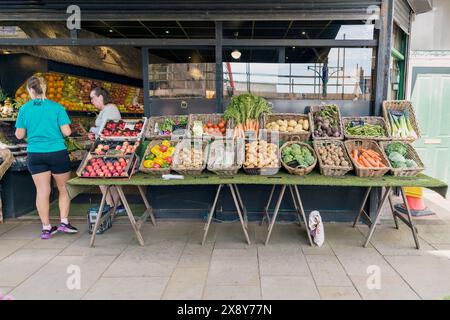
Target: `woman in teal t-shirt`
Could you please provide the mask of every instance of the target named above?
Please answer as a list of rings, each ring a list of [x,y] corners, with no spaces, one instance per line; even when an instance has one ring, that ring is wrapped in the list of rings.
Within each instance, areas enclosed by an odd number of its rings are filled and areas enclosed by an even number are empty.
[[[70,199],[66,189],[66,183],[70,177],[70,161],[63,137],[71,135],[70,120],[63,106],[55,102],[49,100],[45,98],[46,84],[42,77],[31,77],[27,82],[27,88],[32,100],[21,107],[16,123],[16,138],[21,139],[27,137],[27,164],[36,187],[36,205],[43,227],[41,235],[41,239],[49,239],[55,232],[76,233],[77,229],[69,224],[68,218],[70,207]],[[59,191],[59,205],[61,221],[58,227],[51,227],[49,216],[49,200],[51,189],[51,181],[52,175],[55,180]]]

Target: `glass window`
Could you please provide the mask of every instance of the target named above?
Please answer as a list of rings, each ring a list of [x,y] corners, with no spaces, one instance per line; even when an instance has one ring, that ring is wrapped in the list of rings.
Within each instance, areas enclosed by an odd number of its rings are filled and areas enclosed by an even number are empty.
[[[314,100],[319,99],[342,100],[372,100],[374,68],[374,50],[370,48],[283,48],[266,63],[252,62],[255,60],[248,60],[253,54],[243,50],[240,60],[235,60],[225,53],[225,57],[228,62],[224,62],[224,95],[228,96],[245,92],[251,92],[270,99],[309,99]],[[254,51],[257,56],[263,53]],[[284,63],[276,62],[284,59]],[[271,49],[266,54],[270,56]]]
[[[374,25],[361,20],[355,21],[323,20],[325,21],[232,21],[224,22],[223,27],[223,37],[229,39],[311,39],[364,40],[374,40]]]
[[[150,50],[149,80],[150,84],[150,96],[156,98],[202,98],[211,99],[215,98],[215,63],[214,50],[199,50],[195,49],[173,50]]]

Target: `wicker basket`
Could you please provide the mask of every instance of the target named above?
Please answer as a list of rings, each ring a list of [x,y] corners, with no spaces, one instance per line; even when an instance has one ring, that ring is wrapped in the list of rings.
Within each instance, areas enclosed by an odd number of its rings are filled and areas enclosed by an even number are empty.
[[[292,120],[299,121],[300,119],[309,121],[309,117],[305,114],[285,113],[275,113],[269,114],[264,116],[264,120],[263,124],[265,129],[267,124],[278,120]],[[309,141],[311,134],[311,128],[308,124],[308,130],[299,132],[289,132],[287,133],[283,132],[279,132],[279,139],[285,142],[292,141]]]
[[[180,119],[185,119],[188,121],[189,117],[188,115],[165,115],[167,116],[151,117],[149,118],[147,128],[145,133],[145,137],[148,139],[162,139],[164,138],[169,139],[171,138],[173,134],[163,135],[154,132],[157,124],[161,124],[162,123],[167,119],[175,120]],[[188,129],[188,123],[186,125],[186,129],[184,135],[174,135],[174,137],[178,137],[181,138],[185,136],[186,136]]]
[[[194,137],[193,134],[192,130],[194,125],[194,121],[201,121],[203,125],[203,126],[209,122],[216,124],[222,119],[223,119],[223,114],[215,113],[211,114],[191,114],[189,115],[188,124],[188,128],[187,132],[186,137],[198,139],[200,138],[209,140],[216,139],[222,139],[226,136],[217,136],[204,133],[203,133],[202,137]],[[227,122],[227,129],[231,129],[230,124],[231,123]]]
[[[354,166],[357,176],[362,177],[379,177],[384,175],[390,170],[390,166],[389,162],[385,157],[381,149],[376,141],[368,140],[349,140],[344,142],[347,152]],[[384,168],[364,168],[360,166],[355,161],[351,155],[354,149],[361,148],[370,149],[376,152],[380,155],[382,162],[385,166]]]
[[[11,166],[14,160],[14,157],[9,149],[1,149],[0,152],[0,156],[3,160],[3,161],[0,165],[0,180],[6,172]]]
[[[385,121],[383,117],[367,116],[369,117],[343,117],[342,119],[344,130],[345,139],[371,140],[380,141],[387,141],[391,139],[388,128]],[[348,124],[353,121],[362,121],[365,123],[373,125],[381,125],[385,132],[385,136],[369,136],[355,135],[347,134],[346,128]]]
[[[186,138],[179,142],[176,146],[175,151],[173,156],[172,169],[180,174],[185,175],[200,175],[205,168],[206,168],[208,156],[208,145],[209,147],[208,141],[203,140],[199,139],[192,139]],[[183,149],[188,147],[192,148],[192,143],[197,148],[201,143],[202,153],[202,166],[199,168],[179,168],[179,154]]]
[[[321,174],[325,176],[342,176],[349,172],[349,171],[353,170],[352,161],[348,155],[343,142],[336,140],[322,140],[318,141],[313,141],[314,148],[318,159]],[[331,144],[341,147],[344,155],[343,156],[349,164],[348,166],[342,166],[326,165],[322,160],[318,151],[318,148],[324,146],[328,145]]]
[[[418,154],[414,147],[410,143],[406,142],[402,142],[407,146],[407,153],[406,158],[416,161],[417,167],[415,168],[393,168],[392,166],[390,171],[392,175],[402,177],[413,176],[417,175],[426,169]],[[389,162],[389,159],[385,151],[388,145],[389,145],[397,141],[392,141],[388,142],[380,142],[380,146],[385,157]]]
[[[237,174],[243,163],[243,157],[245,152],[244,143],[243,139],[236,139],[234,140],[218,140],[211,143],[209,147],[209,151],[207,169],[212,172],[220,176],[231,176]],[[211,167],[211,160],[214,156],[214,154],[219,147],[224,146],[228,143],[234,143],[234,161],[233,165],[227,168],[220,169],[216,169]]]
[[[344,132],[342,123],[342,119],[339,107],[337,106],[338,117],[337,122],[338,120],[338,126],[340,130],[340,134],[341,133],[339,137],[316,137],[314,134],[315,129],[313,113],[323,110],[327,105],[321,105],[319,106],[311,106],[310,109],[310,113],[308,114],[309,118],[310,128],[313,141],[314,140],[344,140]]]
[[[148,168],[144,167],[144,163],[146,156],[148,156],[151,152],[151,148],[158,144],[162,143],[163,139],[157,139],[153,140],[148,144],[141,162],[139,167],[139,171],[143,172],[148,174],[157,175],[169,174],[171,169],[172,168]],[[170,141],[171,145],[175,147],[177,143],[178,142]]]
[[[385,120],[389,135],[390,135],[392,140],[403,141],[410,141],[412,142],[420,138],[420,131],[413,107],[411,101],[399,100],[392,100],[388,101],[383,101],[383,115]],[[393,110],[398,111],[407,110],[409,114],[409,120],[413,129],[417,135],[417,139],[410,137],[405,138],[397,137],[392,136],[392,130],[390,124],[389,116],[388,111]]]
[[[243,166],[243,170],[244,170],[246,174],[253,175],[273,175],[278,173],[280,168],[281,168],[280,159],[280,149],[278,145],[277,144],[278,151],[277,149],[278,165],[277,167],[266,167],[262,168],[246,167],[244,162]],[[250,141],[245,141],[245,143],[252,142],[258,140],[248,140]]]
[[[290,174],[295,175],[302,176],[306,175],[312,171],[315,167],[317,163],[317,156],[313,148],[307,144],[306,143],[291,141],[289,142],[284,143],[280,149],[280,155],[282,155],[282,151],[284,148],[293,144],[298,144],[302,147],[305,147],[310,150],[315,159],[313,164],[310,166],[306,168],[295,168],[291,167],[284,162],[282,158],[282,156],[280,156],[280,160],[283,166]]]

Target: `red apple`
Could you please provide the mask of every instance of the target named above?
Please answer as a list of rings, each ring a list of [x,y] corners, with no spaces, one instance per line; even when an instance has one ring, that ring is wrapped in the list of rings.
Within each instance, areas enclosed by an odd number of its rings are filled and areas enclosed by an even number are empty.
[[[102,177],[106,174],[103,172],[99,172],[98,175],[100,177]]]
[[[96,177],[96,173],[95,172],[91,172],[90,175],[90,177]]]
[[[120,176],[127,177],[128,176],[127,172],[122,172],[120,175]]]
[[[113,174],[114,177],[118,177],[119,175],[120,174],[116,172],[114,173]]]
[[[127,165],[127,163],[125,162],[121,162],[121,167],[126,167]]]
[[[84,177],[89,177],[90,175],[90,173],[89,172],[85,172],[81,175]]]
[[[106,174],[105,172],[105,177],[110,177],[113,175],[109,172],[107,172]]]
[[[102,165],[101,169],[104,171],[105,170],[109,168],[105,165]]]
[[[86,170],[90,171],[89,172],[93,171],[93,167],[89,165],[87,167],[86,165]]]

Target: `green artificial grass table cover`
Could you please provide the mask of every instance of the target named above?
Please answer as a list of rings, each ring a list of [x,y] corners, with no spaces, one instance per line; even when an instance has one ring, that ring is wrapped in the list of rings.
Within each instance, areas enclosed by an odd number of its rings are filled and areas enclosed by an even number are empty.
[[[92,187],[102,185],[143,186],[171,186],[194,185],[214,185],[227,184],[250,185],[294,185],[317,186],[356,187],[422,187],[430,189],[445,197],[447,192],[448,186],[446,183],[423,174],[413,177],[398,177],[387,175],[380,177],[358,177],[353,174],[337,177],[324,176],[315,171],[305,176],[297,176],[282,172],[271,176],[249,175],[240,172],[236,175],[222,177],[210,172],[205,172],[198,176],[186,176],[182,179],[165,180],[160,177],[143,173],[137,173],[129,179],[117,179],[109,178],[105,179],[95,178],[74,178],[68,181],[69,194],[80,193],[76,191],[78,187]]]

